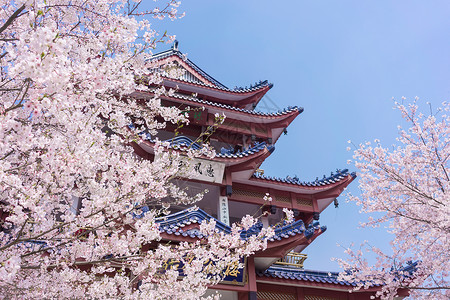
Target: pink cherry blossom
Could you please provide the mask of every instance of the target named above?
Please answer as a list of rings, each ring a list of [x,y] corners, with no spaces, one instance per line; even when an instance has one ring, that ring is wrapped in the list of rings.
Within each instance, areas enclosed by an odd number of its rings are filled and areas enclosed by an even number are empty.
[[[213,221],[200,227],[205,234],[204,239],[189,244],[149,246],[162,239],[155,217],[165,212],[166,208],[152,209],[138,219],[132,216],[141,214],[144,207],[161,207],[164,199],[173,199],[170,204],[192,203],[201,199],[204,193],[191,197],[171,180],[190,171],[179,168],[180,155],[169,144],[157,143],[155,147],[155,162],[138,158],[130,145],[140,139],[139,135],[144,129],[152,135],[169,123],[187,125],[188,121],[178,108],[162,106],[160,96],[174,94],[172,89],[148,87],[162,85],[162,74],[149,74],[148,58],[158,43],[173,41],[174,35],[160,35],[148,19],[178,18],[184,15],[178,11],[179,1],[169,0],[148,11],[141,11],[140,1],[104,0],[92,1],[70,0],[2,0],[0,13],[1,59],[0,117],[0,297],[19,299],[87,298],[160,299],[197,299],[205,292],[208,285],[218,283],[224,266],[264,248],[273,231],[266,229],[246,240],[241,239],[238,229],[229,234],[216,231]],[[171,260],[186,260],[191,257],[189,272],[181,279],[172,267],[161,273],[161,268]],[[188,153],[188,157],[214,156],[211,147]],[[145,103],[134,97],[139,92],[152,93]],[[209,261],[215,263],[208,276],[201,268]],[[178,76],[181,72],[174,67],[169,76]],[[224,116],[218,115],[217,124],[223,122]],[[249,217],[244,223],[254,223]]]
[[[294,212],[291,210],[287,208],[283,208],[283,212],[284,212],[286,216],[285,219],[287,223],[292,223],[294,220]]]
[[[450,265],[449,239],[450,235],[450,203],[448,193],[450,189],[449,167],[450,149],[450,117],[448,113],[450,106],[447,102],[436,113],[426,116],[419,111],[418,105],[414,103],[407,105],[396,103],[397,108],[409,125],[408,129],[399,129],[398,145],[390,148],[382,147],[379,140],[375,140],[373,147],[370,143],[361,144],[354,154],[355,165],[359,169],[360,187],[363,194],[359,197],[350,194],[350,199],[360,205],[363,212],[375,213],[364,226],[387,226],[392,234],[391,253],[385,253],[374,245],[364,244],[363,249],[376,253],[377,261],[375,265],[369,265],[361,250],[346,249],[351,259],[339,261],[346,271],[341,274],[341,279],[357,281],[358,288],[365,288],[374,283],[383,284],[382,288],[377,294],[383,299],[392,299],[402,287],[410,289],[411,297],[423,299],[448,299],[450,295],[449,271]]]

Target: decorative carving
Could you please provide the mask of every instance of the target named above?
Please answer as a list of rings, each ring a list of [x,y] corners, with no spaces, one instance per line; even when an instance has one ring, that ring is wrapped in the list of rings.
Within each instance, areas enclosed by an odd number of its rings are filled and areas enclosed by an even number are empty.
[[[291,198],[286,196],[275,196],[275,200],[282,202],[291,203]]]
[[[298,205],[306,206],[311,207],[313,207],[312,201],[310,200],[303,199],[299,198],[297,198],[296,201]]]
[[[303,264],[306,259],[307,259],[307,255],[306,254],[291,252],[284,256],[283,258],[276,262],[276,264],[294,266],[299,268],[303,268]]]
[[[259,174],[260,175],[264,175],[264,170],[259,168],[257,169],[256,169],[255,173]]]
[[[236,189],[234,191],[233,189],[233,194],[236,195],[245,196],[255,198],[259,198],[262,200],[265,195],[265,193],[251,191]]]

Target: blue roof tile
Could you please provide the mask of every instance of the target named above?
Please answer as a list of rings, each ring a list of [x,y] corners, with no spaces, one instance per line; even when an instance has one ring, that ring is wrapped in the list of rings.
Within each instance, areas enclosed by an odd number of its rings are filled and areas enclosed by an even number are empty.
[[[337,169],[336,173],[332,173],[329,177],[324,176],[324,178],[320,180],[316,179],[317,180],[310,182],[305,182],[298,179],[300,178],[287,176],[286,178],[273,177],[262,174],[255,172],[252,177],[257,179],[261,179],[271,181],[287,183],[302,186],[315,187],[322,186],[335,183],[340,181],[345,178],[350,174],[354,178],[356,177],[356,173],[349,173],[347,169],[341,170]]]
[[[272,117],[285,115],[298,110],[301,113],[305,110],[301,107],[293,106],[289,106],[289,107],[279,111],[271,113],[267,113],[259,111],[244,109],[235,107],[228,105],[223,104],[200,99],[191,96],[183,95],[176,92],[172,97],[197,103],[212,106],[218,107],[230,110],[247,113],[249,114],[256,115],[264,117]]]
[[[212,219],[216,221],[216,229],[220,232],[231,233],[231,227],[221,222],[200,209],[191,208],[163,217],[156,218],[156,221],[159,225],[160,231],[169,234],[183,235],[184,236],[188,235],[192,237],[203,237],[196,228],[185,231],[179,228],[186,224],[191,223],[200,223],[206,220],[210,220]],[[319,223],[315,222],[309,225],[307,230],[302,220],[298,220],[290,224],[284,223],[274,227],[275,235],[268,240],[272,242],[276,240],[278,241],[298,235],[303,234],[307,237],[311,236],[316,230],[320,229]],[[240,234],[242,239],[246,239],[251,236],[259,233],[263,227],[262,223],[258,222],[246,231],[242,230]]]
[[[265,141],[260,143],[255,143],[255,145],[243,151],[239,151],[235,153],[223,152],[216,152],[215,157],[222,158],[231,158],[235,159],[240,158],[247,157],[263,150],[266,148],[269,152],[273,152],[275,145],[268,145]],[[187,151],[190,147],[197,150],[201,148],[199,144],[193,141],[189,138],[184,136],[179,136],[172,139],[165,140],[164,142],[169,142],[171,148],[183,151]],[[151,135],[146,132],[141,132],[139,135],[144,139],[151,142],[156,142]]]
[[[307,270],[295,266],[291,266],[281,265],[275,263],[263,272],[257,272],[258,277],[270,277],[275,278],[296,280],[327,283],[349,286],[356,286],[355,282],[344,281],[338,279],[339,272],[328,272],[311,270]],[[413,272],[417,270],[417,266],[418,262],[410,262],[412,261],[406,263],[406,266],[402,267],[396,271],[398,278],[412,276]],[[370,286],[374,287],[382,285],[373,283]]]
[[[307,270],[292,266],[282,266],[275,264],[266,269],[264,272],[257,272],[258,277],[270,277],[275,278],[296,280],[327,283],[342,285],[351,286],[355,286],[356,284],[345,281],[338,280],[338,272],[325,272],[321,271]]]

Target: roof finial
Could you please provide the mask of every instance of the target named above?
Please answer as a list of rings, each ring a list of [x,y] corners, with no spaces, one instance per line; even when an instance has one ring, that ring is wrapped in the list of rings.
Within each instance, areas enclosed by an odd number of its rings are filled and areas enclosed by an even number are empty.
[[[173,45],[172,48],[173,50],[178,51],[178,42],[179,41],[175,40]]]

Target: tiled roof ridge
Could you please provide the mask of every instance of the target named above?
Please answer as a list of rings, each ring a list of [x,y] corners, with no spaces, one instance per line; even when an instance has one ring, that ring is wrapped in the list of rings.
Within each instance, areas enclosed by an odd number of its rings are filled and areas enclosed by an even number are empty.
[[[220,232],[231,233],[231,227],[218,220],[199,208],[189,208],[184,210],[167,216],[156,218],[156,221],[159,225],[160,231],[168,234],[181,235],[187,237],[198,238],[202,238],[205,236],[197,229],[189,229],[185,231],[182,228],[193,223],[199,224],[205,220],[216,220],[216,229]],[[298,220],[292,223],[279,225],[275,230],[274,236],[269,239],[270,242],[279,241],[300,234],[304,234],[308,239],[316,230],[321,229],[323,232],[327,227],[320,227],[318,222],[313,222],[306,228],[302,220]],[[247,230],[241,230],[240,235],[243,240],[259,233],[262,228],[262,223],[259,222]]]
[[[275,271],[288,271],[294,273],[300,273],[318,276],[329,277],[336,276],[336,278],[339,274],[339,272],[335,271],[326,271],[307,269],[301,268],[296,266],[282,265],[277,265],[276,263],[272,265],[266,270]],[[261,272],[259,273],[263,273],[265,272]]]
[[[262,87],[270,86],[271,88],[273,85],[273,84],[268,82],[268,80],[259,80],[261,81],[257,82],[253,85],[251,84],[247,89],[247,85],[246,87],[235,87],[232,91],[240,92],[241,91],[246,91],[244,92],[251,91],[256,89],[260,89]]]
[[[221,83],[203,70],[194,63],[190,59],[186,58],[184,54],[180,51],[172,48],[162,52],[154,54],[149,60],[160,60],[171,56],[176,55],[209,81],[213,83],[216,88],[227,91],[234,92],[242,93],[254,91],[263,87],[269,86],[270,88],[274,85],[267,80],[262,80],[257,82],[253,85],[251,84],[249,88],[245,87],[236,87],[233,89],[228,88],[228,87]],[[191,83],[194,83],[205,86],[212,86],[207,84],[183,79],[176,79],[178,80]]]
[[[194,81],[183,78],[175,78],[165,77],[169,79],[170,79],[187,83],[190,83],[210,88],[214,88],[220,90],[228,92],[239,93],[248,93],[256,91],[265,87],[269,87],[269,89],[273,87],[273,84],[268,82],[268,80],[261,81],[255,85],[251,85],[249,88],[245,87],[238,87],[234,89],[230,89],[226,87],[215,86],[210,84],[206,84],[202,82]]]
[[[270,152],[274,151],[275,147],[274,145],[270,145],[265,142],[255,143],[255,145],[246,149],[246,150],[237,152],[232,154],[230,153],[222,153],[216,152],[215,157],[220,158],[224,158],[235,159],[240,158],[247,157],[266,149]],[[184,136],[179,136],[172,139],[166,140],[162,142],[169,142],[172,149],[179,150],[183,152],[187,151],[190,147],[197,150],[201,148],[199,144],[193,141],[189,138]],[[149,133],[145,132],[138,134],[145,139],[144,140],[154,143],[156,142]]]
[[[285,115],[294,111],[299,111],[301,114],[304,110],[304,108],[296,106],[288,106],[288,107],[273,113],[267,113],[258,111],[239,108],[224,104],[212,102],[205,100],[199,99],[191,96],[187,96],[177,93],[175,93],[172,97],[185,100],[208,105],[227,109],[246,113],[259,116],[269,117],[280,116]]]
[[[218,87],[229,90],[229,88],[224,85],[217,80],[215,79],[204,71],[193,62],[184,55],[178,50],[172,48],[167,50],[153,55],[150,59],[151,60],[159,60],[173,55],[177,55],[178,57],[184,61],[191,67],[213,84]]]
[[[223,232],[230,233],[231,231],[229,226],[216,219],[201,209],[196,207],[192,207],[167,216],[161,217],[155,219],[156,223],[158,223],[161,231],[166,232],[170,231],[173,229],[178,229],[187,225],[194,223],[200,223],[205,220],[216,220],[216,228]]]
[[[353,282],[338,280],[339,272],[330,272],[313,270],[309,270],[293,266],[284,266],[273,264],[269,268],[262,272],[257,272],[258,277],[270,277],[275,278],[297,280],[312,281],[316,282],[337,284],[349,286],[356,286],[356,282]],[[417,270],[417,266],[418,262],[407,261],[406,266],[399,269],[396,273],[397,278],[408,277],[413,276],[413,273]],[[371,282],[371,287],[381,286],[381,284]]]
[[[315,282],[322,283],[326,283],[343,285],[348,286],[355,286],[356,284],[348,281],[344,281],[338,280],[339,272],[328,272],[312,270],[307,270],[294,267],[272,265],[267,269],[263,272],[258,271],[256,272],[259,277],[271,277],[277,279],[282,279],[299,280]]]
[[[273,152],[275,148],[275,146],[273,145],[269,145],[265,142],[260,142],[262,143],[255,143],[255,145],[243,151],[239,151],[233,154],[227,153],[216,153],[216,157],[223,158],[242,158],[257,153],[262,150],[266,148],[267,148],[269,152]]]
[[[342,169],[344,170],[337,169],[335,174],[333,171],[329,177],[325,176],[321,179],[316,178],[316,180],[311,182],[301,181],[297,176],[291,177],[292,176],[287,176],[284,178],[269,176],[255,172],[252,176],[252,178],[290,184],[302,186],[309,186],[311,187],[322,186],[335,183],[345,178],[350,174],[354,178],[356,178],[356,172],[349,173],[348,169]]]

